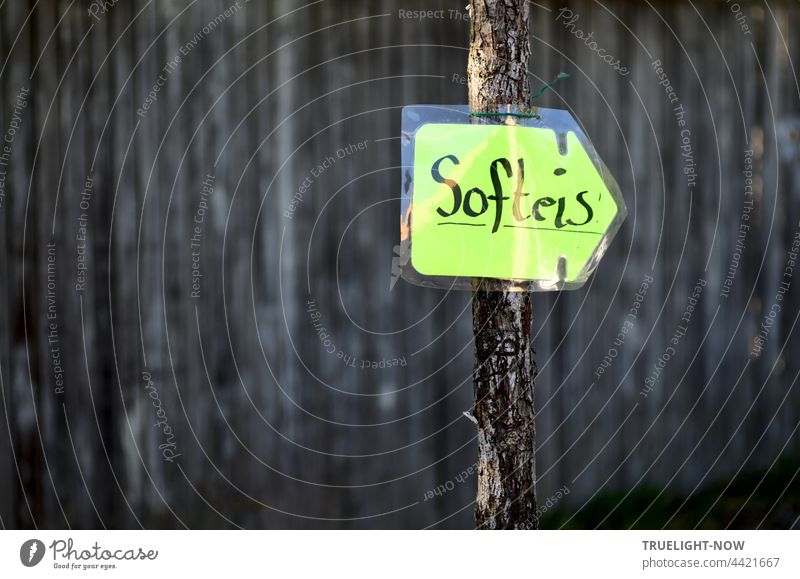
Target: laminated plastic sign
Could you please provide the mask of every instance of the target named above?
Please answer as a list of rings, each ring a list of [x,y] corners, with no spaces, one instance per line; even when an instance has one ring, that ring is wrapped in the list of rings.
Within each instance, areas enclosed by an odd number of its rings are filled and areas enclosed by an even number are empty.
[[[401,252],[402,276],[411,283],[440,288],[473,289],[473,279],[503,280],[503,286],[523,291],[549,291],[580,288],[592,273],[627,214],[619,187],[570,113],[564,110],[537,108],[534,115],[523,115],[510,110],[501,115],[472,116],[467,106],[411,106],[403,108],[402,142],[403,184],[401,210]]]

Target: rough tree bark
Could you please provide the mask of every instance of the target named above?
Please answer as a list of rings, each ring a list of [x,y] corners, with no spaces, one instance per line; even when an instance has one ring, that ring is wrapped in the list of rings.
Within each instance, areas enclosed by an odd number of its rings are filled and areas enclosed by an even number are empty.
[[[531,302],[529,292],[488,291],[481,280],[475,280],[473,299],[473,328],[475,337],[474,414],[478,430],[478,486],[475,511],[478,528],[496,529],[537,528],[534,446],[535,440],[535,418],[533,404],[533,389],[536,369],[531,342]],[[527,78],[527,67],[530,54],[529,33],[529,3],[525,0],[470,0],[470,46],[468,66],[469,105],[474,112],[496,112],[506,105],[529,106],[530,93]]]

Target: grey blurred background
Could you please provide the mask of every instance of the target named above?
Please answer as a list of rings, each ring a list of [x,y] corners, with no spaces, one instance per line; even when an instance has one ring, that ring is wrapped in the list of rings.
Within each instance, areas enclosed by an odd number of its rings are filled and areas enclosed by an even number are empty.
[[[400,109],[404,104],[465,103],[468,30],[463,1],[143,1],[28,0],[0,2],[0,154],[0,387],[0,521],[4,528],[121,527],[470,528],[475,487],[473,425],[461,414],[472,406],[471,296],[392,283],[393,248],[399,241]],[[539,98],[538,105],[571,109],[620,183],[630,215],[593,278],[581,291],[534,296],[539,496],[544,526],[797,527],[800,510],[798,423],[798,281],[786,277],[800,218],[800,90],[795,68],[800,58],[798,2],[593,2],[531,3],[534,90],[561,71],[573,75]],[[628,70],[624,75],[601,59],[607,53]],[[442,11],[420,20],[407,15],[419,9]]]

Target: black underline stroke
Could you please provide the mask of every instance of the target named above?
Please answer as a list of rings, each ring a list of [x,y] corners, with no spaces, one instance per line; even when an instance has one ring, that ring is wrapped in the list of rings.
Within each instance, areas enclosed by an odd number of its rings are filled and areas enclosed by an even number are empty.
[[[485,227],[486,225],[487,224],[475,223],[451,222],[441,222],[437,224],[440,225],[459,225],[475,227]]]

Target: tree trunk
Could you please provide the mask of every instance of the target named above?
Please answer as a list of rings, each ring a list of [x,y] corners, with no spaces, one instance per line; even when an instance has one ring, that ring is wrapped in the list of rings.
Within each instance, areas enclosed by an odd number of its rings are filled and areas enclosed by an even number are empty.
[[[535,439],[535,418],[533,406],[533,388],[536,369],[531,343],[531,300],[528,292],[488,291],[481,280],[475,280],[473,299],[473,329],[475,337],[475,358],[474,381],[475,400],[474,415],[478,430],[478,486],[475,511],[478,528],[495,529],[537,528],[534,445]],[[527,0],[470,0],[471,15],[468,72],[469,105],[474,112],[496,112],[506,105],[528,107],[530,95],[527,79],[527,67],[530,54],[529,33],[529,6]]]

